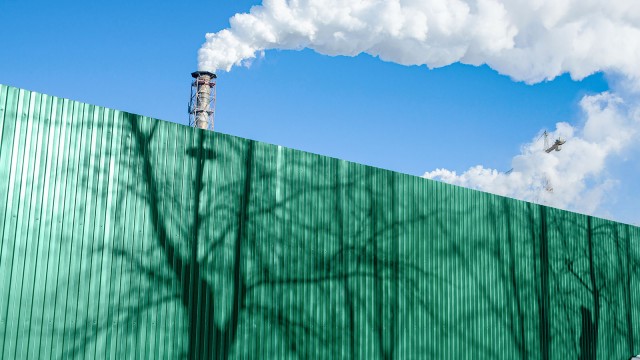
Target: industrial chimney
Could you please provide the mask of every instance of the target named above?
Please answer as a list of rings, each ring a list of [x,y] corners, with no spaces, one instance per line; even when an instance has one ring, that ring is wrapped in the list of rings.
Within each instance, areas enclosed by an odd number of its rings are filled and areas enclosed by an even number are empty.
[[[215,86],[216,85],[215,80],[218,77],[213,73],[205,71],[196,71],[191,74],[195,80],[192,82],[191,93],[191,99],[189,104],[190,126],[202,129],[213,130],[214,126],[214,120],[215,98],[216,91]]]

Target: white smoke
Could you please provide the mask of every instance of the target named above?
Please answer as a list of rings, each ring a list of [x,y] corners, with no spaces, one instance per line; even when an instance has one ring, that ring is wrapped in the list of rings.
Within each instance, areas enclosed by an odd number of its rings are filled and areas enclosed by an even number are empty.
[[[599,71],[614,72],[640,79],[640,2],[633,0],[346,0],[265,0],[262,6],[253,6],[249,13],[237,14],[230,19],[230,28],[206,36],[206,41],[199,52],[199,69],[209,71],[228,70],[269,49],[283,49],[298,50],[308,47],[322,54],[354,56],[365,53],[404,65],[426,65],[430,67],[439,67],[458,62],[475,65],[486,64],[500,72],[521,81],[538,82],[568,72],[577,80]]]
[[[228,71],[234,66],[246,64],[269,49],[299,50],[307,47],[325,55],[355,56],[364,53],[404,65],[426,65],[431,68],[444,66],[457,62],[474,65],[485,64],[515,80],[533,83],[552,79],[567,72],[575,79],[581,79],[596,72],[605,72],[609,78],[619,78],[625,89],[640,90],[640,2],[636,0],[322,0],[265,0],[262,5],[252,7],[249,13],[237,14],[231,18],[229,28],[206,36],[206,41],[199,52],[199,69],[211,71]],[[636,97],[608,92],[584,97],[580,103],[585,121],[581,126],[559,123],[549,138],[561,136],[568,140],[562,151],[549,154],[542,151],[542,139],[537,139],[523,146],[521,154],[512,159],[513,172],[507,174],[477,166],[461,174],[442,169],[425,173],[426,177],[514,197],[590,213],[596,210],[604,196],[616,186],[616,181],[607,177],[609,161],[620,156],[634,143],[640,127]]]

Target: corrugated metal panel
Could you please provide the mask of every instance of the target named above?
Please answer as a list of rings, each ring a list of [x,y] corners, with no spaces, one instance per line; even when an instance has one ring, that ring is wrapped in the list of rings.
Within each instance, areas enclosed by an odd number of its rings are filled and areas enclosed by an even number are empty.
[[[622,359],[640,351],[638,287],[639,228],[518,201],[414,177],[218,133],[205,131],[0,85],[0,355],[5,359],[42,358],[235,358],[289,358],[576,359]]]

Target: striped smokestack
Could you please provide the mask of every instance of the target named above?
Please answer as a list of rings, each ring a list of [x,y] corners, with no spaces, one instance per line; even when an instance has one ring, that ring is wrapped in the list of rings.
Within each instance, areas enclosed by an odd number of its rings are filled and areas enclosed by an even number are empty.
[[[213,130],[214,126],[215,92],[215,79],[218,77],[213,73],[205,71],[196,71],[191,74],[194,79],[192,83],[191,101],[189,106],[190,120],[190,125],[202,129]]]

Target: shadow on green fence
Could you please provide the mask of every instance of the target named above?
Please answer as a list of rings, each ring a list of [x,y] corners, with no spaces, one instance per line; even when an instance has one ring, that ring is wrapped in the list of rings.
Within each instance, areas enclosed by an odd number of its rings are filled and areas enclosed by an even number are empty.
[[[637,228],[338,160],[216,133],[209,133],[173,124],[0,86],[1,155],[0,203],[4,203],[0,255],[0,355],[5,358],[114,358],[131,357],[209,359],[264,358],[333,358],[400,359],[412,358],[571,359],[624,359],[638,350],[637,324],[640,308],[633,300],[638,291],[639,233]],[[24,151],[27,144],[36,151]]]

